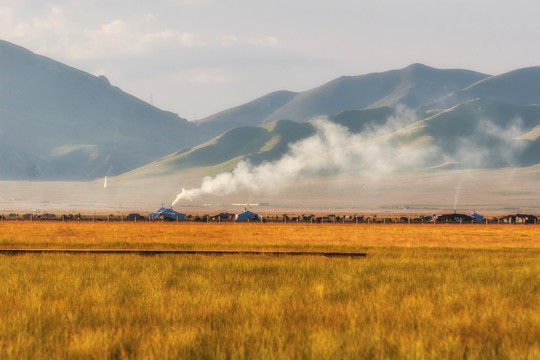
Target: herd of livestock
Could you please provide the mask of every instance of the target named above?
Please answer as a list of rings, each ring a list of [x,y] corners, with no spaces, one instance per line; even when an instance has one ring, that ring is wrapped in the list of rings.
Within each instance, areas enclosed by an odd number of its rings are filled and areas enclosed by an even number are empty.
[[[514,214],[497,217],[487,218],[474,213],[470,215],[455,213],[411,217],[403,216],[371,215],[337,215],[333,214],[325,215],[306,214],[298,215],[283,214],[277,215],[261,215],[249,212],[247,216],[243,213],[237,214],[222,212],[215,215],[183,215],[182,217],[165,213],[154,217],[151,213],[145,215],[139,213],[99,215],[93,214],[88,215],[76,214],[30,213],[20,214],[16,213],[0,214],[0,221],[17,221],[21,220],[32,221],[95,221],[124,221],[139,222],[143,221],[154,222],[243,222],[318,223],[350,223],[354,224],[365,223],[404,223],[429,224],[440,223],[469,224],[473,223],[488,224],[538,224],[538,217],[530,214]]]

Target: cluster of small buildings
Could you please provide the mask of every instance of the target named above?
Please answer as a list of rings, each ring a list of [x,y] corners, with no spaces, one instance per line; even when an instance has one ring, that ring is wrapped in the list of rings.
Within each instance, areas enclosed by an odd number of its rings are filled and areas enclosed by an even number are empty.
[[[449,214],[437,215],[433,215],[430,220],[433,222],[450,223],[482,223],[484,220],[484,216],[480,215],[475,211],[469,215],[461,214],[457,213]],[[519,224],[537,224],[539,219],[535,216],[530,214],[516,214],[512,215],[507,215],[500,218],[495,218],[496,223]]]
[[[332,214],[326,215],[290,215],[285,214],[279,215],[263,216],[248,210],[238,213],[221,212],[215,215],[187,215],[169,208],[162,207],[145,216],[138,213],[130,213],[125,219],[129,221],[169,221],[224,222],[272,222],[333,223],[439,223],[455,223],[526,224],[538,224],[538,217],[530,214],[513,214],[488,219],[475,211],[471,214],[451,213],[427,216],[409,217],[404,216],[398,217],[382,217],[375,214],[370,216],[360,215],[345,215],[341,216]],[[24,214],[10,213],[6,215],[0,213],[0,221],[9,220],[50,220],[73,221],[124,221],[124,214],[99,215],[63,214],[58,216],[54,214],[44,213],[35,214],[31,213]]]
[[[196,219],[191,219],[185,214],[176,211],[172,209],[168,209],[163,207],[153,212],[148,214],[149,220],[153,221],[157,220],[172,221],[183,221],[187,220],[210,221],[260,221],[259,215],[250,211],[246,210],[242,212],[237,214],[225,213],[221,213],[214,216],[205,215]]]
[[[263,218],[259,214],[246,210],[237,214],[223,212],[216,215],[199,215],[195,216],[183,214],[172,209],[163,207],[147,215],[150,221],[162,220],[163,221],[188,221],[219,222],[236,221],[240,222],[259,221],[278,221],[278,217],[281,222],[309,222],[314,223],[329,222],[351,222],[355,223],[386,222],[422,223],[426,222],[443,223],[482,223],[488,220],[483,216],[475,211],[469,215],[457,213],[434,215],[411,219],[404,217],[397,219],[378,219],[375,215],[373,218],[361,216],[347,216],[341,217],[334,215],[330,215],[318,217],[314,215],[305,215],[289,217],[285,214],[281,216]],[[538,223],[538,217],[528,214],[515,214],[492,219],[488,221],[491,222],[513,224],[534,224]]]

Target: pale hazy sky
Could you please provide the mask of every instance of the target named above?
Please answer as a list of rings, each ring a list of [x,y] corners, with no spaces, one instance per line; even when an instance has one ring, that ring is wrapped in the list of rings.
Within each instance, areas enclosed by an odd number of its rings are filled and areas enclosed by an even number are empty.
[[[521,67],[540,65],[540,1],[533,0],[221,0],[0,0],[0,38],[96,75],[105,74],[113,84],[142,99],[192,120],[241,104],[276,90],[302,91],[322,84],[342,75],[357,75],[400,68],[416,62],[439,68],[465,68],[491,74],[498,74]]]

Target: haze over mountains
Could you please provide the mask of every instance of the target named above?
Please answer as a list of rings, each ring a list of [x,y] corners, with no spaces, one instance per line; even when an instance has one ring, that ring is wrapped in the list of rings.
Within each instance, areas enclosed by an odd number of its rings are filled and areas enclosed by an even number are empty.
[[[416,154],[419,168],[441,169],[458,168],[495,168],[537,165],[540,161],[540,67],[521,69],[495,76],[460,69],[442,70],[415,63],[402,69],[364,75],[341,77],[313,89],[302,92],[278,91],[193,123],[141,101],[111,85],[106,78],[91,75],[0,40],[0,179],[64,180],[69,179],[89,179],[117,175],[131,179],[175,175],[197,168],[209,175],[231,170],[242,160],[248,160],[253,166],[277,161],[290,152],[289,144],[303,141],[321,133],[316,124],[306,121],[318,116],[328,116],[329,122],[345,130],[345,140],[354,142],[358,146],[378,144],[378,149],[390,154]],[[362,153],[359,148],[350,154]],[[361,170],[358,165],[351,170]]]

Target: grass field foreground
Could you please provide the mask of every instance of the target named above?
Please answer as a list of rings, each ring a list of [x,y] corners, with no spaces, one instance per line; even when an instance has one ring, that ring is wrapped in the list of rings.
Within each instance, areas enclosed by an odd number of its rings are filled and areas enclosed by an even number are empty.
[[[0,256],[0,325],[0,351],[4,358],[236,358],[345,358],[446,359],[469,358],[532,359],[540,357],[540,253],[536,227],[528,226],[361,226],[318,226],[233,224],[226,227],[182,224],[141,224],[131,228],[116,224],[69,224],[45,229],[39,225],[3,223],[0,227],[3,247],[74,246],[139,246],[250,248],[327,249],[368,250],[366,259],[332,259],[321,257],[222,256],[52,255]]]
[[[422,224],[341,224],[219,223],[152,223],[144,222],[135,223],[81,222],[54,222],[6,221],[0,223],[0,248],[107,248],[178,249],[303,249],[323,250],[327,249],[349,251],[375,246],[424,247],[508,248],[540,248],[540,226],[514,225],[454,225],[438,224],[434,225]]]

